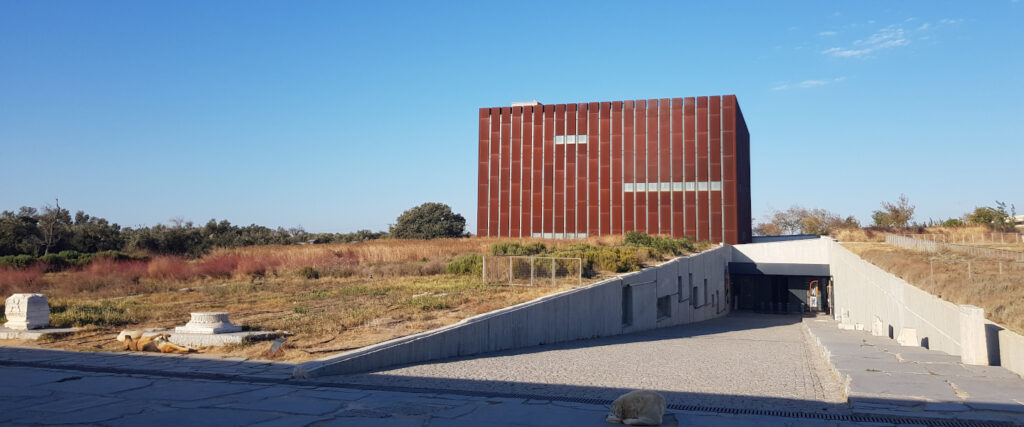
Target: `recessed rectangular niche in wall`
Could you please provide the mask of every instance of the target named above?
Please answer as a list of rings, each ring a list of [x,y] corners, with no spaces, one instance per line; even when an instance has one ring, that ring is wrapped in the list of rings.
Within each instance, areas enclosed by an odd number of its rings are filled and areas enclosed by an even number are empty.
[[[671,318],[671,295],[666,295],[657,299],[657,320],[660,321],[666,319]]]
[[[632,287],[627,285],[622,287],[622,326],[626,327],[631,325],[633,321]]]

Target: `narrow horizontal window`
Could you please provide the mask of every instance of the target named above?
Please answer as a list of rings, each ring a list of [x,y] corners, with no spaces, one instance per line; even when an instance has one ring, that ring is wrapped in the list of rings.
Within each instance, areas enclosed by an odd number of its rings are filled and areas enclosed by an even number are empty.
[[[696,183],[694,182],[686,182],[685,185],[686,188],[684,189],[687,191],[696,191]]]
[[[697,190],[700,191],[707,191],[708,189],[708,183],[706,182],[698,182],[697,185]]]
[[[685,185],[681,182],[673,182],[672,185],[672,191],[683,191],[683,185]]]
[[[647,190],[647,184],[645,183],[636,183],[636,191],[639,192],[646,192]]]
[[[711,191],[721,191],[722,189],[722,185],[721,181],[714,181],[710,183],[710,187]]]
[[[671,189],[671,184],[673,183],[663,182],[661,183],[660,184],[660,191],[670,191]]]
[[[634,184],[632,183],[624,183],[623,186],[624,186],[623,191],[626,192],[633,192],[634,190]]]

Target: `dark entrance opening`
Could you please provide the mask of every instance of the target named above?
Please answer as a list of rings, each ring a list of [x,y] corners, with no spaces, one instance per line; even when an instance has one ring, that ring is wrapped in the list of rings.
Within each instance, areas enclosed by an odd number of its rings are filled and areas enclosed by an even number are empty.
[[[748,310],[765,313],[804,313],[815,312],[832,313],[829,304],[830,276],[776,275],[755,275],[731,274],[730,282],[734,288],[734,294],[733,308],[741,310]]]

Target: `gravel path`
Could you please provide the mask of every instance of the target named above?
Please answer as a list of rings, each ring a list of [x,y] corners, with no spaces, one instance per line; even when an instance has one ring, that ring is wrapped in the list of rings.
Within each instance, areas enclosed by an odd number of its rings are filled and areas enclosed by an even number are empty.
[[[563,395],[613,399],[626,390],[642,388],[662,391],[670,403],[704,406],[808,410],[846,412],[841,386],[833,377],[802,326],[800,317],[741,313],[711,321],[620,336],[572,342],[490,354],[480,357],[454,359],[362,374],[333,377],[336,382],[461,390],[480,390],[543,395]]]

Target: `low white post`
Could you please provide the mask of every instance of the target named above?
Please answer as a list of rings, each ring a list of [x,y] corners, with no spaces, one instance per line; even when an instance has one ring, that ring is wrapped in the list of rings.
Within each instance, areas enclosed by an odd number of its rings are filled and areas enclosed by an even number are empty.
[[[985,327],[984,309],[970,305],[960,305],[960,328],[961,360],[963,364],[978,365],[989,365]]]

